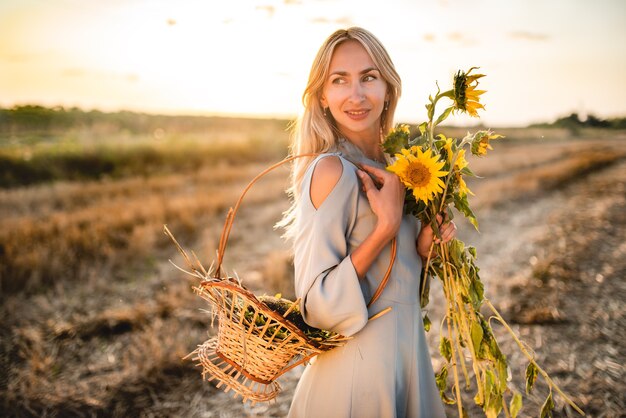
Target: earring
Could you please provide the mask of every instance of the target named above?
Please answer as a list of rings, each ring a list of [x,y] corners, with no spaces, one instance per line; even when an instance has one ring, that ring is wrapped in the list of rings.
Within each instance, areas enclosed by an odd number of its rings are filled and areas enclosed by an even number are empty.
[[[384,110],[387,111],[389,106],[389,101],[386,101],[384,105]]]
[[[327,114],[328,107],[323,107],[323,113],[326,118]]]

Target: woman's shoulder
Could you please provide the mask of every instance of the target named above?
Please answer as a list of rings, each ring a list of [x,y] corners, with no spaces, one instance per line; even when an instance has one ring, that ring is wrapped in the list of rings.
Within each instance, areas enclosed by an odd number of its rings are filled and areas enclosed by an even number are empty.
[[[320,156],[312,168],[310,187],[310,194],[311,200],[315,208],[319,208],[326,199],[335,188],[349,187],[356,183],[357,179],[355,171],[356,167],[338,154],[332,154],[328,153]]]

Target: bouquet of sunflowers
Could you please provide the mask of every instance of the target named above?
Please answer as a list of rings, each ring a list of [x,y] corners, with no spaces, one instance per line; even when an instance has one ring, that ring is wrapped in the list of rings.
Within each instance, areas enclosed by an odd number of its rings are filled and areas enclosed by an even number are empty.
[[[435,376],[442,400],[449,404],[457,404],[459,417],[468,416],[462,404],[459,365],[465,380],[466,389],[470,389],[470,378],[466,361],[466,352],[470,358],[477,390],[473,401],[483,409],[487,417],[496,417],[504,410],[505,416],[515,418],[522,407],[522,395],[508,386],[509,369],[506,356],[501,352],[490,325],[491,319],[495,319],[505,327],[529,361],[526,371],[526,392],[530,393],[539,374],[544,378],[549,387],[549,393],[540,411],[540,418],[552,416],[554,390],[581,415],[585,414],[555,383],[537,363],[532,355],[484,294],[484,288],[478,273],[476,249],[455,238],[447,244],[433,244],[425,264],[421,292],[422,308],[428,304],[428,277],[433,274],[441,280],[446,301],[445,330],[441,329],[440,352],[447,362]],[[483,74],[471,74],[478,67],[472,67],[466,72],[458,71],[454,78],[454,88],[443,92],[439,89],[426,106],[428,120],[418,126],[416,138],[412,138],[408,124],[398,126],[388,134],[383,144],[384,151],[396,157],[394,162],[386,169],[397,174],[406,187],[405,211],[415,216],[424,224],[429,224],[438,235],[437,215],[447,214],[448,219],[453,219],[452,205],[478,229],[478,223],[468,201],[468,195],[473,194],[466,185],[465,178],[474,176],[466,159],[466,150],[477,156],[484,157],[491,148],[490,142],[503,137],[489,130],[481,130],[460,139],[449,138],[442,134],[435,134],[435,128],[453,113],[465,113],[478,118],[478,109],[484,109],[479,97],[486,91],[476,89]],[[452,102],[435,120],[436,104],[444,97]],[[452,372],[454,381],[452,398],[448,393],[448,372]],[[494,315],[487,319],[480,311],[484,304]],[[430,319],[424,316],[425,330],[430,330]]]

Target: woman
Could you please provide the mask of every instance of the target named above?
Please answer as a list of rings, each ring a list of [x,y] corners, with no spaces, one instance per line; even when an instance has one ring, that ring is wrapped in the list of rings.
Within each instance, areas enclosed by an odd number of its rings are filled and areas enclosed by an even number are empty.
[[[439,242],[429,226],[421,227],[413,216],[403,216],[404,187],[395,175],[384,170],[386,158],[381,147],[381,141],[390,128],[401,89],[400,79],[384,47],[370,32],[357,27],[334,32],[324,43],[315,58],[303,98],[305,109],[296,127],[292,149],[293,154],[322,153],[317,157],[295,163],[292,175],[294,204],[285,222],[294,241],[296,295],[302,299],[301,308],[305,321],[315,327],[332,330],[353,338],[345,345],[318,356],[307,366],[296,389],[290,411],[289,417],[444,417],[444,410],[435,382],[423,326],[418,294],[420,272],[433,240]],[[380,298],[368,309],[367,305],[386,271],[390,260],[390,243],[395,236],[399,248],[391,276]],[[442,223],[440,239],[446,242],[455,237],[456,229],[453,223]],[[390,306],[392,311],[368,323],[368,317]]]

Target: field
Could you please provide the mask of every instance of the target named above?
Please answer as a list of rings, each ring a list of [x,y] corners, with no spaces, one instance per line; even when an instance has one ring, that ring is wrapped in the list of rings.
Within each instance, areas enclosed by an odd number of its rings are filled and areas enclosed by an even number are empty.
[[[286,153],[286,125],[276,121],[260,129],[253,124],[206,138],[199,134],[161,138],[133,134],[102,141],[109,134],[78,131],[60,138],[17,139],[0,147],[4,188],[0,190],[0,405],[6,416],[192,416],[196,417],[285,416],[301,368],[297,368],[282,379],[284,392],[271,404],[244,405],[201,379],[199,369],[183,358],[212,333],[205,303],[191,292],[192,279],[175,269],[168,260],[183,265],[174,247],[162,230],[166,223],[181,243],[208,265],[214,257],[225,213],[251,178]],[[479,235],[460,219],[461,238],[477,247],[486,294],[534,351],[551,376],[592,417],[619,417],[626,409],[623,343],[626,339],[626,146],[626,131],[585,129],[574,132],[555,128],[502,129],[507,139],[497,142],[488,157],[469,162],[482,178],[468,184],[477,196],[471,200],[482,228]],[[271,227],[289,205],[284,192],[287,171],[279,170],[257,185],[249,195],[234,227],[225,264],[256,292],[293,294],[289,247]],[[510,339],[498,328],[504,354],[509,356],[515,381],[522,391],[524,361]],[[520,416],[536,416],[546,389],[540,384],[528,399]],[[433,283],[429,315],[437,325],[443,312],[439,284]],[[435,369],[440,365],[436,324],[428,335]],[[576,416],[557,398],[556,416]],[[468,391],[465,403],[470,405],[472,396]]]

